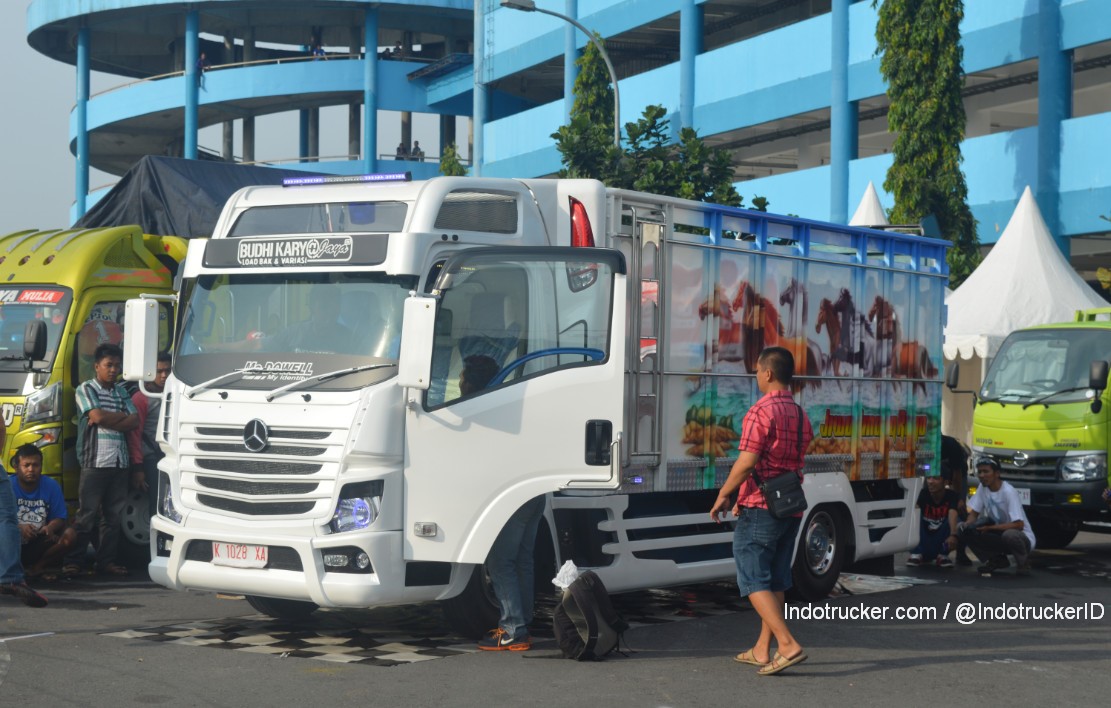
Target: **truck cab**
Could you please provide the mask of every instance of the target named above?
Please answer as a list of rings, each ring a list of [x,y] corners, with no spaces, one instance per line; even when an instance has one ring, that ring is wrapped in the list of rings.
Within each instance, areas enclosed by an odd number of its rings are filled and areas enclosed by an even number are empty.
[[[60,483],[69,505],[76,505],[80,471],[75,451],[77,424],[73,388],[93,375],[92,354],[100,343],[120,343],[124,335],[124,302],[143,293],[170,295],[176,267],[186,251],[183,239],[143,235],[137,226],[94,229],[23,231],[0,237],[0,408],[7,433],[2,460],[7,467],[15,449],[28,443],[38,446],[44,455],[43,472]],[[136,558],[145,558],[150,517],[144,497],[138,494],[128,505],[124,536],[130,543],[124,554]],[[173,318],[168,302],[158,308],[157,342],[163,349],[169,345]],[[37,330],[42,339],[41,358],[25,356],[25,333]],[[43,327],[27,328],[31,322],[42,322]]]

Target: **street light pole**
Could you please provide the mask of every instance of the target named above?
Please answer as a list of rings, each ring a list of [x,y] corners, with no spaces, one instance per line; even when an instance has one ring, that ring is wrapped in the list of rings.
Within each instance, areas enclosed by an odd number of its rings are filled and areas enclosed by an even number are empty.
[[[500,5],[506,8],[527,12],[537,12],[559,18],[571,24],[584,33],[600,54],[608,71],[613,86],[614,96],[614,146],[620,150],[620,104],[618,83],[616,73],[609,57],[603,46],[588,29],[576,20],[566,15],[553,11],[540,8],[536,6],[534,0],[501,0]]]

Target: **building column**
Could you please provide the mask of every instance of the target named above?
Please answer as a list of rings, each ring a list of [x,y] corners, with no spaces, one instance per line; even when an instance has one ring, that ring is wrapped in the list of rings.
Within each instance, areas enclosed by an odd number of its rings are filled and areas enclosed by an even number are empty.
[[[455,145],[458,150],[456,143],[457,139],[456,134],[456,115],[440,115],[440,155],[442,156],[445,147],[449,145]]]
[[[567,22],[564,29],[564,123],[569,125],[574,102],[574,85],[579,72],[576,62],[579,57],[577,43],[579,30]],[[564,14],[578,20],[578,0],[565,0]]]
[[[185,22],[185,101],[184,118],[183,157],[187,159],[197,159],[198,151],[198,120],[199,84],[202,77],[198,75],[197,64],[199,57],[199,12],[194,9],[186,13]]]
[[[1062,51],[1061,44],[1062,24],[1059,0],[1039,0],[1038,31],[1039,45],[1038,92],[1038,125],[1037,130],[1038,150],[1036,199],[1047,226],[1065,257],[1070,255],[1070,239],[1064,234],[1060,216],[1060,172],[1062,123],[1071,117],[1072,105],[1072,51]]]
[[[307,116],[307,162],[319,162],[320,152],[319,127],[320,108],[312,108],[306,110]]]
[[[222,134],[222,156],[225,161],[234,162],[234,121],[230,120],[223,121]],[[230,33],[225,35],[224,40],[224,55],[221,63],[227,64],[235,62],[235,51],[234,36]]]
[[[253,163],[255,159],[255,121],[254,116],[245,116],[242,120],[241,133],[241,144],[242,161],[246,163]],[[255,32],[253,28],[247,28],[244,32],[243,51],[242,62],[247,63],[255,60]]]
[[[90,94],[90,31],[86,26],[78,29],[76,53],[76,79],[75,134],[76,142],[75,197],[74,214],[75,220],[84,216],[87,208],[87,199],[89,188],[89,173],[90,169],[87,106]]]
[[[378,88],[377,84],[378,42],[378,12],[375,6],[366,10],[364,18],[364,57],[363,136],[363,168],[365,173],[374,173],[377,169],[377,115],[378,107],[377,98]]]
[[[471,156],[473,176],[482,176],[482,168],[485,162],[484,147],[484,128],[487,112],[487,91],[485,81],[485,13],[484,0],[474,0],[475,9],[474,16],[474,85],[473,100],[472,141],[473,146]]]
[[[850,0],[832,0],[831,104],[830,191],[830,221],[841,224],[847,223],[849,218],[848,189],[850,161],[856,158],[858,127],[858,110],[855,103],[850,103],[848,93],[849,15]]]
[[[299,162],[306,162],[309,155],[309,109],[301,109],[298,111],[299,117],[299,129],[298,152]]]
[[[348,160],[358,160],[360,155],[361,121],[361,104],[357,101],[352,101],[348,107]],[[361,52],[363,36],[359,27],[350,27],[349,54],[357,58]],[[372,53],[377,55],[377,47],[367,47],[367,57]]]
[[[696,57],[703,49],[703,10],[701,5],[696,4],[695,0],[682,0],[680,11],[680,67],[679,108],[681,128],[694,128],[695,77]]]

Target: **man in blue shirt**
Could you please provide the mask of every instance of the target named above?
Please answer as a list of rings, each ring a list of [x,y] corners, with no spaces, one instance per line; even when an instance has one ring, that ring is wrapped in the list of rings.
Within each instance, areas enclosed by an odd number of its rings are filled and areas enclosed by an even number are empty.
[[[16,513],[16,506],[11,484],[0,482],[0,595],[12,595],[31,607],[43,607],[47,605],[47,599],[26,584],[20,557],[20,533]],[[7,434],[5,427],[0,425],[0,449]]]
[[[76,541],[76,532],[71,528],[67,528],[67,511],[61,487],[54,479],[42,476],[43,454],[34,444],[24,444],[17,450],[12,460],[15,473],[10,478],[17,509],[17,515],[22,545],[21,559],[27,576],[47,580],[55,579],[54,575],[45,570],[57,566]]]

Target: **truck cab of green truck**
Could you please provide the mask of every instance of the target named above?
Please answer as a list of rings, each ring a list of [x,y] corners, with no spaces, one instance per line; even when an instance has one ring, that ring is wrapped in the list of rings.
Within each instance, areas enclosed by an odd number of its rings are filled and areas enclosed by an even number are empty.
[[[1083,521],[1111,521],[1111,509],[1102,494],[1108,487],[1108,452],[1111,441],[1111,396],[1107,388],[1108,361],[1111,357],[1111,307],[1077,311],[1074,321],[1026,328],[1010,333],[991,363],[975,401],[972,438],[972,453],[990,455],[1000,463],[1004,478],[1018,490],[1041,548],[1063,547],[1073,540]],[[950,389],[956,386],[956,365],[947,376]],[[970,480],[970,492],[975,492],[975,480]]]

